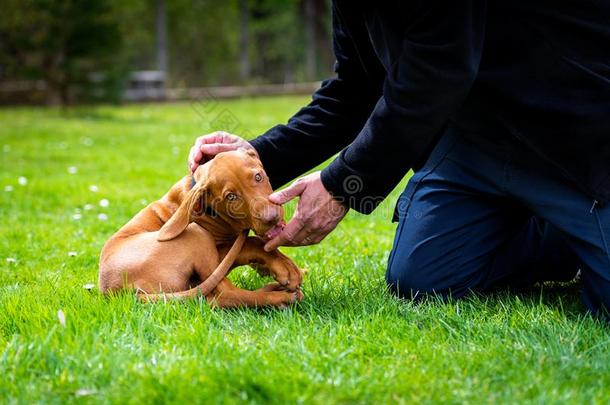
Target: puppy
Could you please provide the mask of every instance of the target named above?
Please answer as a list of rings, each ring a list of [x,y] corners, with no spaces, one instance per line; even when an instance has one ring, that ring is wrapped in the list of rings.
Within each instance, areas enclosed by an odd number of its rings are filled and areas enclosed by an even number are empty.
[[[179,299],[203,296],[214,305],[219,307],[254,306],[275,306],[282,307],[302,299],[300,288],[303,273],[294,262],[277,250],[270,252],[263,251],[264,241],[279,235],[284,225],[282,206],[271,203],[268,197],[273,191],[256,152],[239,150],[221,153],[197,169],[193,176],[186,176],[178,182],[159,200],[152,203],[142,210],[106,242],[100,257],[99,288],[104,293],[133,288],[141,300],[150,301],[162,298]],[[273,276],[277,282],[254,291],[237,288],[224,276],[234,267],[250,263],[260,274]],[[248,230],[253,230],[257,237],[247,237]]]

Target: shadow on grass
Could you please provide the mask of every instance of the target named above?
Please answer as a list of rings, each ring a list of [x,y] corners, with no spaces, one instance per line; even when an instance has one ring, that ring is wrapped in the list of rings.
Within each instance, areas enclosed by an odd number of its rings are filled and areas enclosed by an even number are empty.
[[[203,298],[184,301],[172,301],[143,304],[133,297],[134,305],[152,308],[168,306],[175,308],[185,307],[191,310],[202,311],[204,307],[208,307],[204,312],[212,311],[218,315],[237,316],[248,314],[257,317],[271,318],[287,316],[294,316],[334,321],[346,318],[353,318],[367,314],[372,318],[398,314],[404,319],[423,320],[440,316],[453,316],[460,312],[463,316],[481,319],[503,313],[509,318],[511,313],[521,312],[547,314],[552,313],[570,322],[577,322],[588,316],[586,309],[580,299],[580,283],[576,282],[563,283],[549,282],[519,289],[502,288],[485,294],[473,293],[461,299],[446,299],[436,296],[430,296],[415,300],[398,298],[388,292],[382,279],[376,280],[365,287],[352,285],[348,282],[327,284],[324,278],[306,283],[304,290],[305,297],[302,302],[280,310],[271,307],[251,308],[211,308]],[[249,273],[236,274],[232,279],[242,288],[255,289],[272,280],[268,278],[261,279]],[[125,299],[129,292],[117,294]],[[453,311],[458,306],[460,311]]]
[[[474,305],[487,306],[491,309],[498,307],[516,307],[527,308],[532,311],[540,310],[554,312],[562,316],[567,320],[572,321],[580,321],[584,317],[590,317],[591,315],[587,310],[581,300],[581,283],[577,281],[569,282],[551,282],[539,283],[531,286],[519,288],[518,289],[506,287],[485,293],[474,293],[465,299],[471,301]]]

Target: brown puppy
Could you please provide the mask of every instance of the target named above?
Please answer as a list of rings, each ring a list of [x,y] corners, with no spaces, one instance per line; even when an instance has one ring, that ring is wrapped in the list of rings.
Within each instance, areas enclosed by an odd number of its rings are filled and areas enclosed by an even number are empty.
[[[278,251],[264,252],[262,238],[269,239],[277,235],[284,225],[282,207],[269,202],[268,197],[272,191],[269,181],[255,152],[240,150],[222,153],[198,168],[193,176],[186,176],[172,187],[168,193],[142,210],[107,241],[101,253],[100,262],[99,287],[103,293],[129,288],[137,290],[139,297],[145,300],[154,300],[162,297],[173,298],[186,298],[202,295],[213,304],[222,307],[275,305],[284,306],[301,299],[300,285],[302,281],[302,272],[290,259]],[[230,268],[250,263],[262,274],[271,274],[277,281],[258,290],[250,291],[237,288],[224,276]],[[245,237],[250,228],[259,237]]]

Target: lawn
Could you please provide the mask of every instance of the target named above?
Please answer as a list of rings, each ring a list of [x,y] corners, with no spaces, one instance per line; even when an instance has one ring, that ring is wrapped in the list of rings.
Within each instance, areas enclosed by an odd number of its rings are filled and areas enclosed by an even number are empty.
[[[506,292],[449,303],[429,302],[418,305],[396,299],[385,291],[384,273],[395,227],[389,220],[400,186],[371,217],[350,213],[337,230],[318,246],[283,250],[310,273],[304,282],[304,302],[285,310],[212,310],[203,302],[139,304],[130,293],[108,299],[86,286],[97,282],[98,253],[107,238],[147,203],[160,197],[186,170],[186,154],[195,136],[221,128],[252,136],[286,119],[307,100],[303,96],[173,104],[84,107],[65,110],[42,108],[0,109],[0,403],[161,403],[165,402],[230,403],[245,401],[260,403],[480,403],[610,402],[610,328],[585,315],[577,297],[578,285],[545,285],[520,294]],[[234,271],[230,277],[241,287],[254,288],[267,282],[245,267]]]

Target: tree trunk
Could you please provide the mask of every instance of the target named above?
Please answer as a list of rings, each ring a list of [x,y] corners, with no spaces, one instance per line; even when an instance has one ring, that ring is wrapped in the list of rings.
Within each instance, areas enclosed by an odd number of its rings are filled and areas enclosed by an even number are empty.
[[[239,49],[239,56],[240,78],[245,82],[250,78],[251,70],[249,54],[250,31],[249,26],[249,15],[250,11],[248,5],[248,0],[239,0],[240,26]]]
[[[166,13],[165,0],[156,0],[156,45],[157,67],[159,71],[163,72],[165,80],[164,81],[164,86],[167,79],[167,34]]]
[[[330,21],[327,17],[329,14],[328,6],[329,2],[325,0],[313,0],[316,4],[316,15],[315,19],[316,23],[316,30],[315,34],[317,58],[317,69],[316,74],[322,74],[325,76],[332,73],[334,58],[331,39],[332,35],[330,27]],[[318,80],[320,77],[316,77]]]
[[[306,80],[311,81],[316,77],[317,63],[316,40],[316,7],[315,0],[304,0],[305,33],[306,38],[305,49],[305,74]]]
[[[70,99],[69,87],[68,83],[61,83],[59,89],[59,96],[61,105],[64,107],[69,105],[71,100]]]

